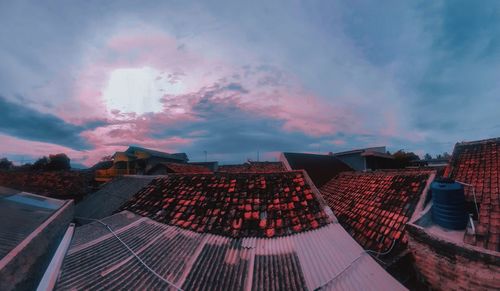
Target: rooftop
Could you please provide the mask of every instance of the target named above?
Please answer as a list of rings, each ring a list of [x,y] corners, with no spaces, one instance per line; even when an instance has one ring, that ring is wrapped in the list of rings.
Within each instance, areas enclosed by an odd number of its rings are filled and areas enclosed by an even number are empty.
[[[427,170],[381,170],[372,172],[341,173],[326,184],[320,190],[322,195],[342,225],[363,248],[380,252],[385,252],[389,250],[394,250],[393,254],[397,253],[405,248],[407,241],[405,230],[405,224],[411,217],[426,187],[432,181],[434,172]]]
[[[274,172],[287,171],[282,162],[260,162],[250,161],[244,164],[230,165],[222,165],[218,167],[218,172],[235,173],[249,172],[258,173]]]
[[[171,174],[165,177],[157,178],[150,184],[139,192],[121,208],[150,218],[160,222],[203,233],[210,233],[233,237],[265,237],[284,236],[321,227],[331,221],[328,211],[317,192],[311,186],[303,171],[292,171],[272,173],[226,173],[204,174]]]
[[[51,253],[54,249],[63,233],[66,229],[73,215],[72,210],[72,201],[65,201],[53,199],[11,189],[0,187],[0,290],[31,290],[35,288],[38,281],[42,276],[44,268],[48,265]]]
[[[311,178],[316,187],[321,187],[327,182],[339,173],[347,171],[353,171],[353,169],[344,162],[333,156],[329,155],[325,155],[302,153],[295,153],[283,152],[281,158],[287,168],[293,170],[305,170]]]
[[[191,164],[181,163],[170,163],[164,162],[166,163],[160,163],[151,168],[148,172],[153,173],[159,168],[163,167],[166,171],[168,173],[210,173],[212,172],[209,168],[204,166]]]
[[[0,186],[11,188],[53,198],[62,199],[74,199],[78,202],[86,195],[94,190],[94,178],[92,172],[82,171],[0,171]]]
[[[208,290],[313,290],[324,289],[367,290],[371,289],[388,290],[404,290],[404,287],[386,273],[376,262],[355,243],[339,224],[332,223],[317,229],[286,237],[270,239],[264,238],[234,238],[205,233],[200,233],[161,223],[124,211],[102,220],[107,225],[140,257],[146,265],[156,272],[158,276],[149,271],[102,225],[96,222],[77,228],[66,257],[55,290],[106,289],[142,290],[157,289]]]
[[[455,180],[465,183],[473,185],[477,200],[479,209],[479,219],[476,224],[476,231],[475,235],[469,234],[466,237],[466,242],[473,245],[498,252],[500,251],[500,138],[491,139],[469,142],[456,143],[449,166],[447,167],[445,175]],[[465,186],[465,192],[467,201],[473,202],[474,199],[472,187]]]

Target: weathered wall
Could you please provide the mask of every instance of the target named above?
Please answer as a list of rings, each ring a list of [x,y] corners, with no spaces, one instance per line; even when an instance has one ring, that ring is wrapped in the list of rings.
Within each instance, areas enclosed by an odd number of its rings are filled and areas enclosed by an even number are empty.
[[[39,227],[32,233],[33,237],[28,237],[29,241],[24,247],[19,246],[8,254],[12,258],[0,271],[0,290],[35,290],[57,247],[69,224],[73,218],[73,202],[69,201],[46,221],[44,227]]]
[[[409,225],[407,227],[409,238],[408,246],[414,257],[416,268],[423,281],[434,289],[441,290],[500,290],[500,254],[485,250],[484,252],[470,248],[464,248],[449,242],[444,241],[430,235],[415,226]]]

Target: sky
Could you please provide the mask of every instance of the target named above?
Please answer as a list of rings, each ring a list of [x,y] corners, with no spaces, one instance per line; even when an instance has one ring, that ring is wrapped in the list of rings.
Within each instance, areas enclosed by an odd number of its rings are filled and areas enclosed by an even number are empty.
[[[281,151],[324,153],[374,146],[386,146],[390,152],[402,149],[420,154],[452,152],[455,142],[500,137],[500,1],[490,1],[403,1],[208,1],[42,1],[0,1],[0,154],[18,163],[29,162],[44,155],[63,152],[69,155],[73,162],[90,166],[105,156],[125,149],[129,145],[138,145],[168,152],[186,152],[192,161],[214,160],[223,164],[243,162],[249,159],[276,160]]]

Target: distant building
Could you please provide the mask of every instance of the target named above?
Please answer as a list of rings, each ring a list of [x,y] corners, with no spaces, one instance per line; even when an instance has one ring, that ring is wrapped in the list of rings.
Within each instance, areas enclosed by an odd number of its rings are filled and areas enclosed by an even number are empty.
[[[500,290],[500,138],[477,141],[456,143],[450,163],[444,175],[458,182],[465,183],[472,186],[464,186],[465,198],[468,203],[468,212],[474,217],[465,230],[452,230],[443,228],[435,223],[431,211],[433,207],[432,199],[428,196],[429,203],[417,209],[419,213],[408,223],[407,228],[409,235],[409,247],[415,259],[416,268],[423,280],[434,289],[449,290]]]
[[[103,169],[95,171],[97,181],[101,181],[105,182],[110,180],[114,177],[124,175],[145,174],[158,164],[166,162],[175,163],[188,163],[188,156],[184,153],[177,153],[171,154],[154,150],[134,146],[130,146],[125,152],[116,152],[113,156],[113,165],[108,169]]]
[[[147,173],[149,175],[165,175],[171,173],[211,173],[212,171],[208,168],[204,166],[196,165],[188,163],[158,163],[150,169]]]
[[[380,147],[375,147],[346,151],[332,154],[333,156],[341,160],[352,168],[357,171],[363,171],[381,169],[387,169],[394,168],[394,157],[386,152],[386,146],[382,146]]]
[[[213,172],[214,172],[218,170],[219,165],[217,161],[210,161],[208,162],[190,162],[188,163],[194,165],[203,166],[208,168]]]
[[[321,187],[339,173],[347,171],[354,171],[351,167],[338,158],[331,155],[326,155],[303,153],[295,153],[285,152],[280,155],[280,159],[288,170],[304,170],[306,171],[316,187]]]
[[[265,161],[259,162],[253,161],[249,161],[243,164],[227,165],[222,165],[218,167],[217,171],[227,173],[246,173],[250,172],[257,173],[276,172],[280,172],[287,171],[285,167],[282,162],[271,162]]]

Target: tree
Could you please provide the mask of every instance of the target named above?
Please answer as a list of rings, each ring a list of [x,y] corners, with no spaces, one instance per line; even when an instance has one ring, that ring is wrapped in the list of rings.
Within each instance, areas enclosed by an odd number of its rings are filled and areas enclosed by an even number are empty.
[[[420,160],[419,156],[412,152],[405,152],[405,151],[401,149],[393,154],[395,165],[395,167],[400,168],[405,168],[411,165],[411,161]]]
[[[45,170],[47,165],[49,162],[49,161],[48,157],[44,156],[35,161],[35,162],[32,167],[33,170]]]
[[[443,159],[450,159],[451,158],[450,154],[449,154],[446,152],[444,152],[443,155]]]
[[[70,160],[68,156],[67,155],[63,153],[58,153],[60,154],[49,155],[49,157],[45,156],[39,159],[33,164],[32,169],[35,170],[44,170],[51,171],[64,170],[68,170],[71,168],[70,164]]]
[[[431,160],[432,158],[432,156],[428,153],[426,153],[424,157],[424,160]]]
[[[49,162],[46,166],[46,170],[52,171],[61,170],[67,170],[71,169],[69,157],[66,154],[62,153],[61,153],[53,155],[49,155]]]
[[[0,170],[8,170],[12,168],[13,167],[13,163],[6,158],[1,158],[0,161]]]

